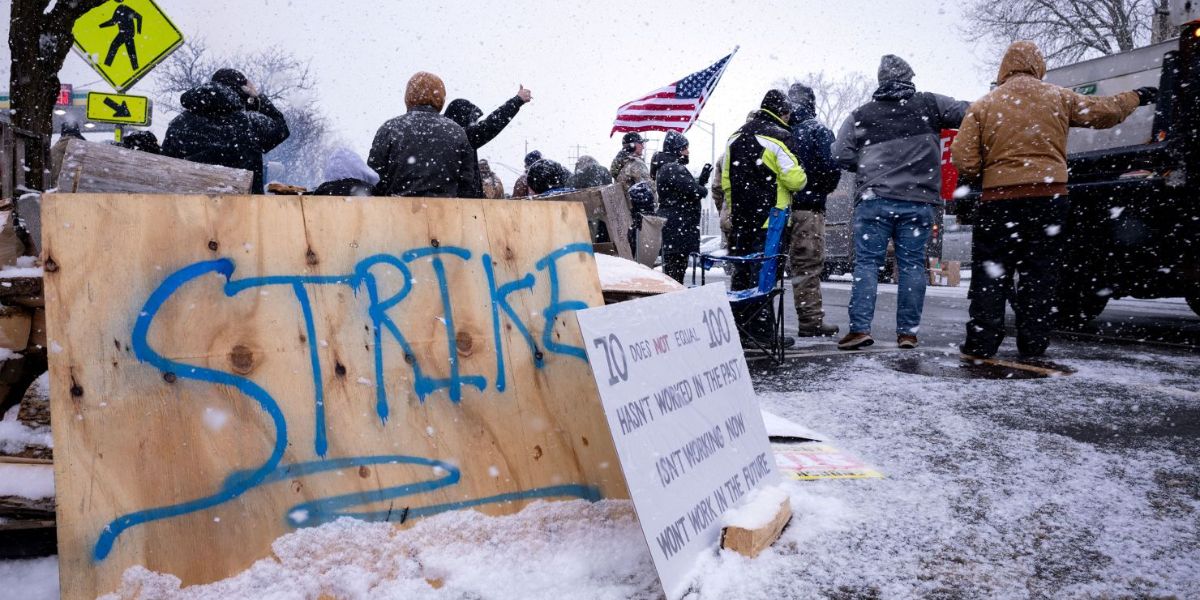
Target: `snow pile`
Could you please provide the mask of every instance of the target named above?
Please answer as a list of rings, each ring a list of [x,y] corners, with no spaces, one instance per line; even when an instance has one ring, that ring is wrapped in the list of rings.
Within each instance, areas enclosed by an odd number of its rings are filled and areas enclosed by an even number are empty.
[[[0,269],[0,279],[32,277],[39,278],[44,276],[44,271],[42,267],[36,266],[38,257],[26,256],[17,257],[16,266],[7,265]]]
[[[631,503],[624,501],[536,502],[514,516],[488,517],[472,510],[446,513],[417,522],[412,528],[401,531],[388,524],[344,519],[315,528],[299,530],[275,541],[273,547],[275,558],[261,560],[241,574],[217,583],[180,589],[179,578],[136,567],[126,571],[120,593],[101,597],[107,600],[129,597],[195,600],[278,598],[314,598],[324,594],[339,598],[402,599],[406,600],[479,598],[523,600],[533,598],[553,598],[557,600],[656,598],[661,594]]]
[[[781,487],[771,486],[752,490],[740,504],[727,512],[722,517],[722,527],[733,527],[751,530],[766,527],[778,515],[780,507],[788,498],[788,493]]]
[[[685,289],[682,285],[660,272],[633,261],[602,254],[595,255],[602,291],[626,291],[668,292]]]
[[[38,500],[46,498],[53,498],[55,494],[53,467],[49,465],[0,464],[0,497],[9,496],[15,496]]]
[[[49,427],[31,428],[26,426],[17,419],[19,411],[19,404],[11,408],[0,421],[0,454],[16,455],[30,446],[43,446],[49,448],[53,446],[51,433]]]
[[[56,556],[29,560],[0,561],[0,581],[4,585],[0,597],[24,600],[57,600],[59,596],[58,562]]]

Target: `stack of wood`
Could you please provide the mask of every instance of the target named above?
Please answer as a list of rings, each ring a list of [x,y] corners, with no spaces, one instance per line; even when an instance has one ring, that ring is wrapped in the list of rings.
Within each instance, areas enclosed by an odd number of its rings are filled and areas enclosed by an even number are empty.
[[[0,416],[11,416],[15,407],[17,425],[33,431],[46,432],[50,424],[49,396],[30,384],[47,370],[47,345],[42,278],[36,274],[36,269],[17,269],[0,272],[0,356]],[[56,546],[55,521],[55,503],[50,484],[53,480],[52,451],[48,444],[10,444],[0,444],[0,559],[33,557],[54,554]],[[28,492],[39,487],[43,492]]]

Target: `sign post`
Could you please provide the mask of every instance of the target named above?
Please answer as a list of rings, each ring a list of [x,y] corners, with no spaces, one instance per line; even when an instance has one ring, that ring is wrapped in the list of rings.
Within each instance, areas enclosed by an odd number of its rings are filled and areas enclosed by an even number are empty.
[[[781,482],[723,286],[718,284],[582,311],[578,318],[593,372],[628,487],[657,570],[669,600],[677,599],[687,592],[698,557],[720,545],[722,515],[756,488]]]
[[[75,40],[75,49],[116,91],[123,92],[129,89],[183,43],[183,35],[153,0],[109,0],[76,20],[72,30]]]

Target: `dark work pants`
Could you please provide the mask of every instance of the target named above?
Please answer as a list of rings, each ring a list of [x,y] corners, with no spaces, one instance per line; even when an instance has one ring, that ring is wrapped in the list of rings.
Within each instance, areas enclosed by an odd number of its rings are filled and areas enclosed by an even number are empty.
[[[986,357],[994,356],[1004,338],[1005,304],[1010,301],[1016,314],[1018,351],[1024,356],[1040,356],[1046,351],[1053,326],[1055,297],[1065,238],[1063,227],[1069,208],[1069,199],[1040,197],[1019,199],[987,201],[980,203],[974,225],[972,248],[972,279],[969,292],[970,304],[966,340],[962,347],[964,353]]]
[[[663,269],[664,273],[679,283],[683,284],[688,264],[689,254],[685,253],[672,253],[663,255],[664,264]]]
[[[759,310],[759,306],[742,304],[733,307],[734,316],[739,326],[759,338],[770,338],[775,324],[774,313],[768,308]],[[730,244],[729,253],[733,256],[744,256],[765,251],[767,228],[750,230],[734,230]],[[756,263],[734,263],[730,290],[737,291],[757,288],[761,265]]]

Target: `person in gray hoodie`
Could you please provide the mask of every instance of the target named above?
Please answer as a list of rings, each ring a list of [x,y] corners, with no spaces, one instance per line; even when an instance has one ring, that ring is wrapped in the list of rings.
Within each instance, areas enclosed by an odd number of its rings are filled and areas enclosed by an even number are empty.
[[[900,273],[896,329],[898,346],[907,349],[916,348],[926,286],[925,250],[941,200],[941,130],[959,128],[969,104],[938,94],[917,91],[913,81],[915,73],[906,61],[894,55],[883,56],[878,72],[879,85],[873,96],[873,100],[853,111],[841,127],[832,154],[842,168],[856,173],[854,235],[856,253],[853,288],[849,306],[850,330],[837,346],[843,350],[857,350],[875,343],[870,332],[874,314],[879,269],[884,265],[889,240],[893,242]]]

